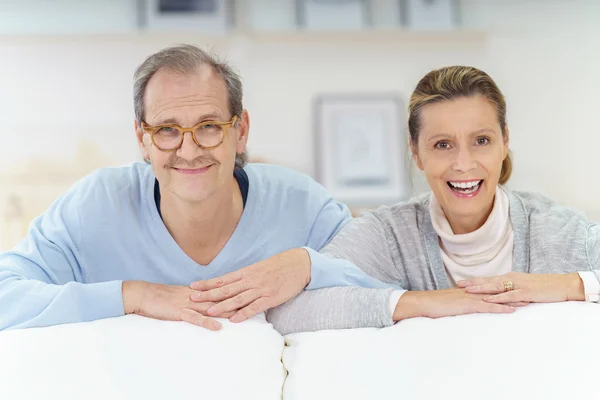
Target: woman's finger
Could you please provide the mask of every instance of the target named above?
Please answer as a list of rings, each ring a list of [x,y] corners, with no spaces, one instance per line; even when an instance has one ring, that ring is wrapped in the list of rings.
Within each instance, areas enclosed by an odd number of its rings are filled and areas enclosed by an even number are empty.
[[[523,307],[528,305],[531,303],[525,302],[514,302],[512,303],[506,303],[505,305],[511,306],[514,307]]]
[[[488,283],[477,285],[473,285],[465,287],[465,289],[468,293],[477,294],[497,294],[505,292],[504,284],[501,282],[488,282]]]
[[[523,302],[530,303],[531,301],[530,295],[527,291],[521,290],[514,290],[503,293],[486,297],[482,300],[489,303],[503,304],[512,303],[518,303]]]
[[[466,280],[462,280],[457,282],[457,286],[461,288],[465,288],[469,286],[473,286],[482,285],[489,283],[490,283],[492,278],[473,278],[475,279]]]
[[[511,313],[515,311],[517,309],[514,307],[503,304],[498,304],[481,302],[478,312],[483,313]]]

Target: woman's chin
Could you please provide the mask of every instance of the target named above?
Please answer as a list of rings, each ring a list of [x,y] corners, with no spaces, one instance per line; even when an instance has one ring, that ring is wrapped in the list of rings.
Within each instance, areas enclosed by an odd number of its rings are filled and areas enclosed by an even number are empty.
[[[478,189],[469,193],[458,193],[453,189],[446,187],[444,191],[444,199],[438,199],[445,213],[450,214],[464,218],[474,217],[480,215],[482,211],[488,208],[493,203],[495,192],[489,194],[484,182]]]

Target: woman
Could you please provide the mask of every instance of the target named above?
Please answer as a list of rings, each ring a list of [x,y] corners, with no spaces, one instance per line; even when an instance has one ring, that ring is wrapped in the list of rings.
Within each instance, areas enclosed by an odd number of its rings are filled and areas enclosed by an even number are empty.
[[[480,312],[509,313],[531,302],[598,301],[600,293],[600,225],[591,223],[574,210],[559,205],[538,194],[510,192],[500,186],[508,181],[512,170],[504,97],[492,79],[485,73],[472,67],[454,66],[429,72],[418,84],[410,99],[408,124],[411,150],[416,166],[424,172],[432,192],[409,201],[367,213],[351,222],[319,253],[311,252],[312,263],[325,263],[333,271],[340,271],[339,266],[351,263],[369,275],[389,284],[390,288],[340,287],[306,291],[293,300],[269,312],[270,321],[283,333],[322,329],[380,327],[411,317],[440,317]]]

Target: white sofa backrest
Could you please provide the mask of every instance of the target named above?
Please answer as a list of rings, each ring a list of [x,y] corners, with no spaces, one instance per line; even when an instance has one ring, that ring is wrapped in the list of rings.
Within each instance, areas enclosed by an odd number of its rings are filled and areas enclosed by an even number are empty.
[[[62,400],[81,399],[123,400],[178,399],[246,399],[279,400],[286,373],[281,362],[284,340],[261,315],[241,324],[234,324],[224,320],[222,332],[213,332],[182,322],[166,322],[135,316],[128,316],[78,324],[0,332],[0,400],[58,399]]]
[[[587,303],[558,303],[554,304],[532,304],[509,315],[478,314],[432,320],[423,318],[407,320],[382,330],[370,329],[345,330],[294,334],[285,338],[289,346],[284,355],[284,364],[289,373],[284,389],[284,400],[355,399],[441,399],[447,400],[488,399],[569,399],[600,398],[599,359],[600,305]]]
[[[598,336],[600,329],[600,308],[599,304],[565,303],[527,306],[510,315],[471,315],[433,320],[421,318],[404,321],[390,328],[328,331],[287,335],[288,347],[284,347],[284,340],[261,315],[241,324],[232,324],[225,320],[222,332],[212,332],[184,323],[159,321],[133,316],[45,328],[0,332],[0,400],[58,399],[62,400],[97,399],[236,399],[281,400],[285,400],[354,399],[545,399],[599,398],[598,362],[600,355]]]

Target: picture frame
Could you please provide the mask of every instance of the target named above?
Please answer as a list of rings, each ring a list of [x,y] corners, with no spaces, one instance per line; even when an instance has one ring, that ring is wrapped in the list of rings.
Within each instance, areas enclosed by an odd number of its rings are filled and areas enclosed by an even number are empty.
[[[297,22],[297,5],[295,1],[288,0],[284,1],[280,0],[254,0],[246,4],[248,8],[247,14],[252,30],[258,32],[294,32],[298,29]]]
[[[176,0],[146,0],[141,8],[142,20],[140,25],[144,28],[150,31],[166,31],[170,32],[177,31],[199,32],[213,34],[221,34],[225,33],[232,27],[234,18],[234,2],[230,0],[190,0],[186,1]]]
[[[338,95],[332,94],[323,94],[316,97],[314,103],[314,137],[315,179],[331,192],[334,198],[352,207],[365,207],[396,203],[410,196],[409,174],[406,168],[407,142],[404,133],[405,118],[404,103],[398,94],[383,94]]]
[[[296,15],[298,27],[306,30],[323,31],[356,30],[361,30],[370,27],[370,17],[369,13],[370,9],[368,0],[295,0],[296,4]]]
[[[428,30],[432,31],[447,30],[452,30],[458,28],[460,24],[460,10],[458,0],[401,0],[401,18],[403,25],[412,30]]]

